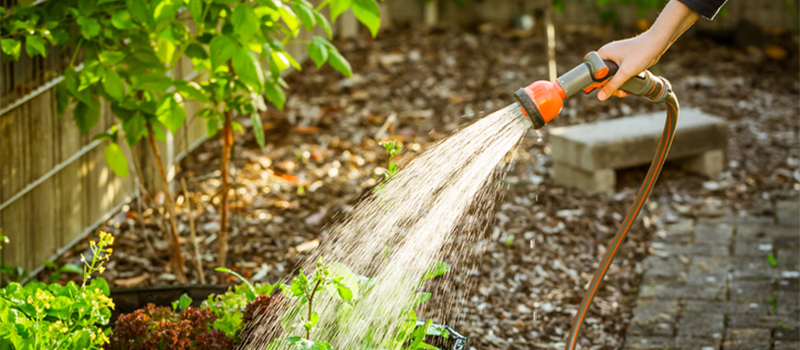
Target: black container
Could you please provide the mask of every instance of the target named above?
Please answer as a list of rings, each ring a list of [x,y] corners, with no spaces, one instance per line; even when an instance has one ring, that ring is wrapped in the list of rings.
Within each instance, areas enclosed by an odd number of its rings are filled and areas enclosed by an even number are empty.
[[[110,322],[112,326],[119,315],[129,313],[144,307],[149,303],[159,306],[170,306],[184,294],[192,298],[192,306],[198,306],[212,294],[224,294],[230,286],[214,285],[171,285],[163,286],[128,288],[112,289],[109,294],[115,305]],[[449,338],[438,337],[428,340],[430,344],[446,350],[468,350],[468,338],[448,326],[443,326],[449,332]],[[424,322],[418,322],[418,325],[424,325]]]
[[[173,302],[178,300],[184,293],[193,299],[192,306],[198,306],[212,294],[222,294],[226,292],[229,286],[215,285],[170,285],[168,286],[140,287],[130,288],[111,289],[110,296],[116,305],[112,312],[111,323],[112,325],[121,314],[130,313],[144,307],[149,303],[155,304],[157,306],[170,306]]]

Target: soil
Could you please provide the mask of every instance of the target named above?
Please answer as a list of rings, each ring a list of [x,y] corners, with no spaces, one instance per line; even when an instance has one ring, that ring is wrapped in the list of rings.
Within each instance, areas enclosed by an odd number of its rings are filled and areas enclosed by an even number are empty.
[[[326,237],[326,226],[348,213],[355,201],[375,185],[387,161],[378,140],[394,135],[405,147],[400,159],[411,159],[431,143],[475,119],[511,103],[513,90],[547,76],[546,48],[542,33],[518,32],[493,25],[423,29],[396,25],[373,39],[364,36],[335,43],[354,68],[354,76],[347,80],[327,65],[317,72],[313,63],[305,63],[303,73],[289,75],[289,99],[283,111],[272,108],[262,115],[268,146],[259,150],[252,132],[236,135],[232,158],[232,180],[229,267],[256,281],[273,282],[293,272],[298,261]],[[760,207],[754,204],[798,196],[800,189],[798,37],[777,31],[759,46],[733,46],[721,39],[692,33],[679,40],[652,70],[670,80],[684,108],[696,108],[729,120],[732,137],[726,155],[727,167],[719,180],[711,180],[667,166],[647,206],[623,243],[590,309],[581,339],[584,348],[613,349],[622,344],[640,277],[639,262],[648,255],[650,238],[681,217],[715,216]],[[532,130],[514,154],[515,164],[506,180],[508,187],[482,244],[486,250],[469,281],[461,281],[460,301],[449,319],[440,320],[470,337],[474,349],[528,349],[562,347],[586,287],[645,175],[646,167],[620,170],[616,194],[594,195],[555,184],[549,173],[551,163],[545,127],[543,143]],[[118,238],[105,276],[114,287],[176,284],[168,262],[166,223],[156,197],[133,202],[103,227]],[[206,282],[218,283],[215,272],[218,224],[220,140],[216,138],[201,146],[181,163],[179,176],[188,182]],[[552,125],[559,126],[627,116],[662,108],[637,97],[600,102],[593,95],[572,97]],[[559,74],[579,63],[586,52],[624,35],[600,28],[590,31],[558,32],[557,52]],[[186,196],[179,196],[177,202],[188,277],[192,283],[199,283],[190,242]],[[72,262],[89,247],[85,240],[60,259],[60,263]],[[397,122],[376,136],[391,115]],[[433,284],[433,294],[454,292]]]

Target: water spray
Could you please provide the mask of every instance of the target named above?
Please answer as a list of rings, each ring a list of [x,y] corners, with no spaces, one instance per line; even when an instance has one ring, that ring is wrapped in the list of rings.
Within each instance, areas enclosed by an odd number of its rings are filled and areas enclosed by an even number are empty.
[[[673,140],[678,116],[679,105],[668,81],[662,77],[656,76],[648,71],[644,71],[623,84],[619,89],[631,95],[643,96],[654,102],[664,102],[667,107],[667,118],[662,136],[652,163],[632,205],[613,239],[591,281],[575,316],[565,349],[572,350],[576,348],[579,333],[588,308],[616,252],[638,214],[649,196],[662,169]],[[587,94],[604,86],[618,70],[618,65],[612,61],[604,60],[595,52],[589,52],[582,63],[558,78],[555,82],[538,81],[518,90],[514,94],[524,116],[524,123],[537,130],[542,128],[559,114],[563,105],[563,100],[581,91]]]

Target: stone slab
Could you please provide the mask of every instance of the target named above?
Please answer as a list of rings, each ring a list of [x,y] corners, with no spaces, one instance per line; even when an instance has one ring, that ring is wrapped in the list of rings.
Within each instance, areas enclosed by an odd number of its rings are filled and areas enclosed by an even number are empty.
[[[688,312],[680,316],[677,329],[677,336],[687,338],[697,338],[722,340],[724,329],[724,322],[725,316],[721,313],[700,313]]]
[[[726,297],[726,288],[723,286],[710,286],[688,285],[673,286],[657,285],[645,285],[641,287],[639,297],[641,299],[654,299],[672,298],[694,300],[701,300],[724,301]]]
[[[776,203],[776,212],[777,220],[779,224],[796,228],[800,227],[800,201],[781,201]]]
[[[726,350],[742,350],[765,349],[770,349],[771,335],[771,329],[728,329],[726,331],[725,338],[723,342],[723,348]]]
[[[721,335],[718,339],[712,338],[696,338],[679,336],[676,340],[674,349],[687,350],[719,350],[721,343]],[[668,349],[663,350],[669,350],[673,348]]]
[[[695,232],[694,243],[703,243],[714,244],[722,246],[729,246],[733,236],[734,225],[726,222],[717,222],[705,219],[700,219],[695,228]]]
[[[675,349],[674,344],[674,337],[670,336],[627,336],[624,345],[623,350],[654,350]]]
[[[580,169],[593,170],[612,168],[617,169],[646,164],[652,161],[664,128],[665,115],[663,111],[653,113],[564,127],[554,128],[549,131],[553,161],[564,163]],[[723,119],[694,110],[686,108],[681,110],[672,147],[667,159],[678,159],[701,154],[713,150],[723,150],[727,148],[729,137],[729,126]]]
[[[609,192],[615,190],[616,180],[616,173],[614,169],[603,169],[588,171],[576,168],[570,165],[558,162],[554,162],[552,170],[552,175],[555,181],[561,184],[577,188],[587,192]]]
[[[674,333],[675,325],[675,320],[678,310],[678,302],[674,299],[656,299],[652,300],[639,300],[635,309],[633,318],[628,332],[633,335],[658,335],[669,336]]]
[[[775,340],[773,349],[776,350],[800,350],[800,342],[794,341],[785,341]]]

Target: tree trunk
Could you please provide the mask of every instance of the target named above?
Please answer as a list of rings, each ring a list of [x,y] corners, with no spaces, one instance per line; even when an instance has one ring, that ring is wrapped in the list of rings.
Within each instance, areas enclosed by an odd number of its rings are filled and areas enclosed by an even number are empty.
[[[172,245],[173,251],[171,259],[174,267],[174,272],[177,278],[178,282],[184,284],[188,282],[183,270],[184,261],[181,250],[175,212],[174,203],[169,190],[169,184],[154,135],[151,124],[147,123],[149,143],[154,155],[159,171],[163,189],[165,196],[165,204],[169,217]]]
[[[232,144],[231,119],[231,111],[224,111],[225,118],[222,137],[223,141],[221,164],[221,181],[222,193],[220,213],[220,230],[218,238],[218,267],[226,267],[226,261],[228,246],[228,221],[229,207],[228,198],[229,186],[228,182],[229,176],[229,168],[230,152]],[[222,283],[225,273],[219,272],[219,283]]]

